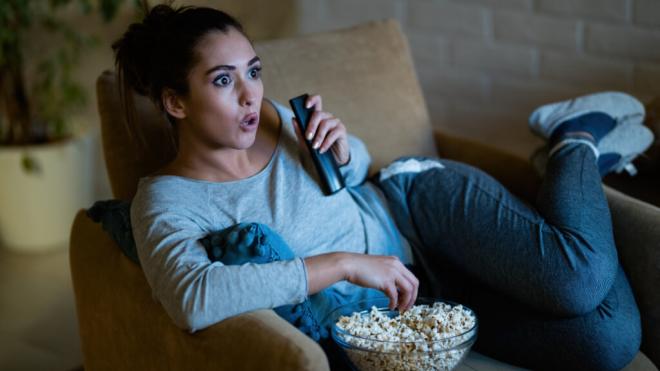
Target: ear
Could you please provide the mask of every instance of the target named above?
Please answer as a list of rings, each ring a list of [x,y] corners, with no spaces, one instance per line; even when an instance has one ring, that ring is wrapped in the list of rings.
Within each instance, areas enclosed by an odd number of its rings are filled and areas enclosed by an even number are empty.
[[[177,95],[175,91],[169,88],[165,88],[162,93],[162,98],[163,105],[168,114],[178,119],[182,119],[186,118],[186,114],[185,105],[181,98]]]

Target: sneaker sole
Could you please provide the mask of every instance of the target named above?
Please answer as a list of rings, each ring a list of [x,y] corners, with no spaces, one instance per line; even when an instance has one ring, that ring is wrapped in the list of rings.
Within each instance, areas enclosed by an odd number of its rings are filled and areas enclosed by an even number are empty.
[[[631,162],[639,155],[648,149],[653,142],[654,136],[650,129],[645,126],[629,121],[617,125],[614,129],[603,138],[597,147],[601,154],[614,153],[621,155],[621,159],[613,166],[611,171],[619,173],[627,169],[631,174],[635,171],[630,167]]]

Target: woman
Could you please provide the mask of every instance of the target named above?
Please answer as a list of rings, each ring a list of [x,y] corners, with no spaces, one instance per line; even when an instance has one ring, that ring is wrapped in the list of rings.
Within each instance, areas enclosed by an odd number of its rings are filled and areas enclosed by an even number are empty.
[[[626,365],[638,351],[640,339],[639,315],[626,278],[618,264],[609,214],[598,174],[622,168],[647,146],[648,134],[636,120],[644,110],[634,98],[620,94],[601,94],[541,107],[532,116],[533,129],[548,138],[550,150],[545,181],[539,194],[538,211],[517,200],[493,179],[471,167],[445,160],[414,158],[396,162],[381,171],[378,179],[366,179],[370,158],[362,141],[348,134],[344,123],[324,110],[321,96],[311,96],[307,104],[316,108],[306,133],[298,132],[290,111],[280,104],[264,98],[260,77],[261,63],[239,23],[223,12],[206,8],[171,8],[162,4],[150,11],[142,22],[134,24],[114,45],[118,72],[125,88],[150,96],[172,123],[179,139],[177,157],[157,173],[141,179],[130,213],[140,260],[154,294],[177,325],[193,332],[245,311],[297,303],[329,286],[348,296],[373,288],[389,296],[391,306],[403,310],[412,307],[420,287],[419,280],[404,264],[414,264],[429,282],[425,290],[474,307],[480,316],[480,339],[475,347],[496,358],[533,368],[617,369]],[[199,241],[211,232],[242,222],[256,222],[270,226],[287,242],[298,258],[264,264],[226,265],[211,261]],[[332,151],[349,188],[327,197],[323,195],[302,141],[309,139],[320,152]],[[416,195],[411,203],[399,202],[397,195]],[[634,134],[625,141],[619,140],[623,131]]]

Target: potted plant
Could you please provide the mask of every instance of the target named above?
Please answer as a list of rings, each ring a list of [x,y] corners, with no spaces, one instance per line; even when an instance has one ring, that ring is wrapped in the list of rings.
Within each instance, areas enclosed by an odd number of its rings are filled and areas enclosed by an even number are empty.
[[[64,21],[62,14],[73,16],[77,11],[85,14],[100,13],[105,21],[112,19],[123,0],[46,0],[1,0],[0,5],[0,247],[24,250],[42,250],[66,245],[72,218],[78,208],[88,205],[92,200],[91,172],[92,166],[91,135],[74,130],[70,117],[86,103],[86,91],[73,79],[73,72],[82,52],[96,44],[96,39]],[[29,57],[29,64],[24,54],[28,32],[34,37],[42,32],[55,41],[47,49]],[[35,67],[30,69],[30,76],[26,79],[27,66]]]

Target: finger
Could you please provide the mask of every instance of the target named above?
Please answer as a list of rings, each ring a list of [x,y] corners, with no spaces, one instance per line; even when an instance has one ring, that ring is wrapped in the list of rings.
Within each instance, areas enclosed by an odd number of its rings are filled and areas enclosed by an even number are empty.
[[[324,142],[328,132],[332,130],[338,126],[340,122],[338,119],[332,117],[322,120],[320,123],[313,141],[313,147],[316,149],[320,149],[321,144]]]
[[[407,278],[402,275],[395,281],[400,292],[399,303],[398,308],[399,306],[399,311],[403,312],[409,308],[410,301],[413,294],[413,287]]]
[[[419,284],[418,286],[418,282],[416,279],[413,281],[408,281],[410,282],[412,287],[410,300],[407,306],[407,309],[411,309],[414,305],[418,295],[418,290]]]
[[[306,102],[306,108],[311,108],[313,105],[315,111],[321,111],[323,110],[322,105],[322,99],[320,95],[313,95],[309,96]]]
[[[408,308],[411,308],[414,304],[416,300],[418,295],[419,285],[419,281],[415,275],[406,268],[404,271],[404,275],[411,284],[413,288],[410,303],[408,304]]]
[[[409,300],[405,301],[401,300],[401,307],[408,309],[412,307],[417,297],[418,288],[419,282],[415,275],[395,256],[397,259],[397,266],[401,279],[404,280],[407,285],[410,295],[406,298]]]
[[[320,147],[319,150],[320,153],[324,153],[334,145],[340,138],[343,134],[340,128],[336,127],[336,128],[332,129],[325,138]]]
[[[305,132],[305,138],[311,141],[315,136],[317,130],[322,120],[333,117],[332,115],[326,112],[318,111],[314,111],[311,116],[309,120],[308,125]]]
[[[384,293],[387,295],[390,300],[389,307],[390,310],[394,310],[397,307],[398,303],[398,293],[394,284],[390,284],[384,289]]]
[[[417,300],[419,288],[419,282],[416,277],[414,283],[414,293],[411,301],[410,308],[412,308]]]

